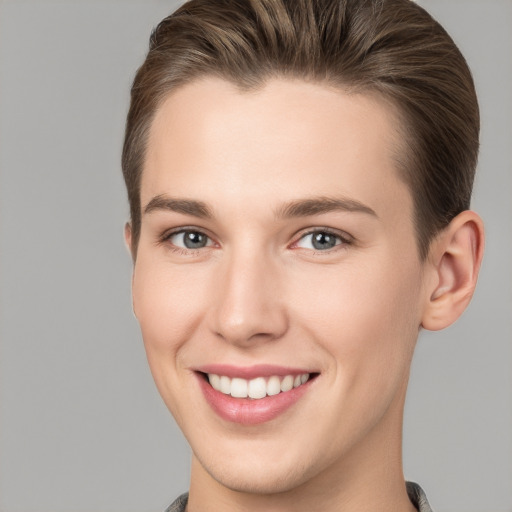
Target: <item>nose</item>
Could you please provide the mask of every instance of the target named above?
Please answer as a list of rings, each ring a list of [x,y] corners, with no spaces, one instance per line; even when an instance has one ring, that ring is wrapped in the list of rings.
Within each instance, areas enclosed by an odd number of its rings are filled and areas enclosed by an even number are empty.
[[[210,310],[210,327],[213,332],[228,342],[243,347],[251,346],[280,338],[288,330],[288,320],[281,287],[283,276],[276,264],[259,254],[240,254],[233,254],[221,264],[216,280],[217,289],[213,296],[213,303]]]

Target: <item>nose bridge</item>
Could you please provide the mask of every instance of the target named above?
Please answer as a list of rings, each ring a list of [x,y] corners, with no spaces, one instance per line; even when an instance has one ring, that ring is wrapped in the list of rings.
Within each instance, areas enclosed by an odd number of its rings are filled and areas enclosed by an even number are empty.
[[[281,277],[276,264],[265,251],[255,249],[250,243],[243,247],[233,248],[222,262],[217,281],[216,303],[212,305],[213,309],[213,331],[227,341],[237,344],[250,344],[260,340],[266,340],[275,339],[283,335],[287,328],[287,318],[281,294],[279,293]]]

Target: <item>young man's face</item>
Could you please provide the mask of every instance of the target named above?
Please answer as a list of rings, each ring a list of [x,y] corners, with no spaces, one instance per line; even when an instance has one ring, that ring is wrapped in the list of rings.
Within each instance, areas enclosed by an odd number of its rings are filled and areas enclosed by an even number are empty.
[[[269,493],[292,489],[311,481],[356,474],[361,471],[386,471],[385,464],[398,464],[402,410],[411,359],[421,320],[425,292],[413,225],[413,209],[410,191],[397,175],[394,152],[400,151],[400,137],[393,109],[378,100],[300,81],[272,81],[256,92],[242,93],[228,83],[217,79],[205,79],[176,90],[161,107],[153,123],[141,185],[142,225],[133,280],[134,310],[140,322],[149,363],[159,391],[192,446],[196,470],[231,489]],[[301,375],[309,380],[290,390],[291,380],[298,384]],[[207,382],[207,373],[219,376],[210,378],[218,391]],[[248,388],[251,395],[264,398],[243,398]]]

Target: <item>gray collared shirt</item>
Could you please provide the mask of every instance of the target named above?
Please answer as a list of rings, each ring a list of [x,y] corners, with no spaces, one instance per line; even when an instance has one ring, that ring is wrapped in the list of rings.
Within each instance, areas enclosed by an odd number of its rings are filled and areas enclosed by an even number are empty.
[[[433,512],[429,504],[424,492],[418,484],[411,482],[407,482],[406,486],[409,497],[414,506],[418,509],[418,512]],[[185,512],[188,500],[188,492],[180,496],[167,508],[165,512]]]

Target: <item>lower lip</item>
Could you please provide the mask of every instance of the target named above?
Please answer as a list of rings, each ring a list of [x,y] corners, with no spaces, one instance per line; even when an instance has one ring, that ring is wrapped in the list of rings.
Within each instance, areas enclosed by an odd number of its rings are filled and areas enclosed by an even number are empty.
[[[282,414],[296,403],[310,387],[312,379],[289,391],[259,399],[239,398],[234,398],[221,392],[216,390],[207,382],[202,374],[198,374],[199,383],[206,400],[214,411],[222,418],[227,421],[244,425],[254,425],[264,423],[273,420]]]

